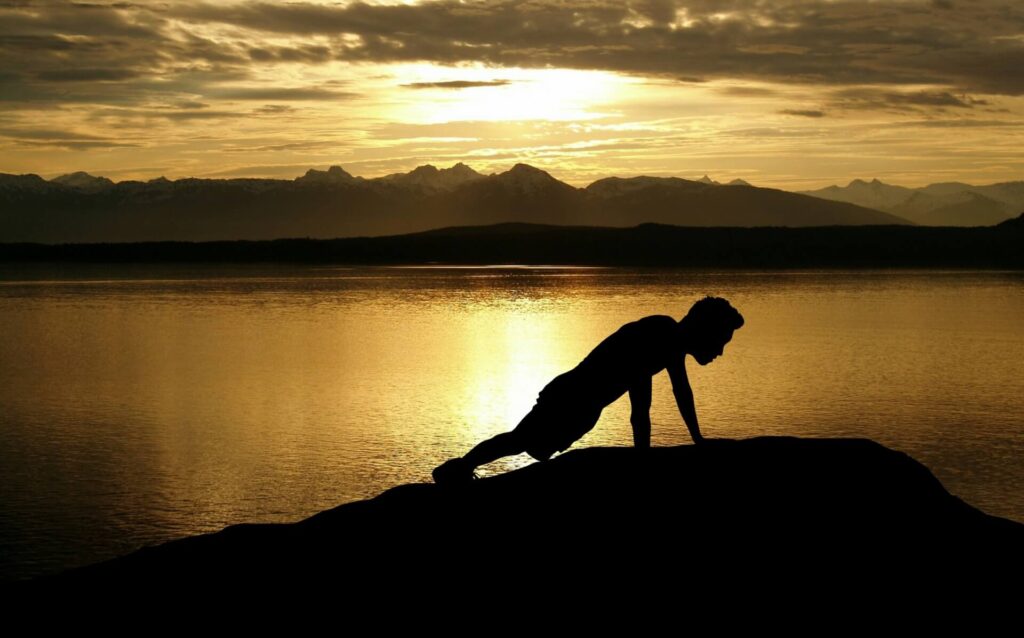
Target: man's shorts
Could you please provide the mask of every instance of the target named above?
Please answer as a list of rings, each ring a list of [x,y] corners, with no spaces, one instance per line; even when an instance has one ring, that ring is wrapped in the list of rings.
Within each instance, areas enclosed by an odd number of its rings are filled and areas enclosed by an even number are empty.
[[[552,454],[565,450],[591,430],[599,419],[603,409],[584,399],[569,377],[562,375],[554,380],[541,392],[536,404],[513,431],[523,439],[526,453],[538,460],[548,459]]]

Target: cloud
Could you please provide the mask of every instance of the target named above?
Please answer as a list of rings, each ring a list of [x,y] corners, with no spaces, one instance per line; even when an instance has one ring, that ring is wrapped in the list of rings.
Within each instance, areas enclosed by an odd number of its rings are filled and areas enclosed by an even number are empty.
[[[782,114],[802,117],[815,118],[820,118],[825,117],[826,113],[825,111],[817,110],[785,109],[778,112]]]
[[[234,88],[211,88],[204,91],[207,97],[231,100],[278,100],[282,101],[329,100],[347,99],[356,96],[353,93],[315,87],[296,87],[292,88],[280,87],[238,87]]]
[[[420,82],[405,84],[400,85],[405,88],[418,89],[459,89],[483,87],[490,87],[503,86],[511,84],[510,80],[498,79],[500,80],[482,81],[452,81],[430,82]]]
[[[965,94],[958,95],[945,91],[899,91],[871,88],[855,88],[832,92],[832,99],[834,107],[843,109],[912,111],[924,109],[939,109],[946,108],[967,109],[990,104],[987,100],[977,99]]]
[[[259,114],[272,115],[276,115],[295,112],[295,108],[288,105],[278,104],[269,104],[257,108],[252,112]]]
[[[103,69],[81,68],[73,68],[69,69],[44,71],[38,73],[36,77],[41,80],[55,82],[81,82],[104,81],[121,81],[138,77],[139,72],[129,69]]]
[[[173,105],[177,108],[184,109],[201,109],[208,108],[209,104],[201,102],[194,100],[182,100],[177,102]]]
[[[868,3],[850,0],[827,2],[789,0],[767,3],[758,0],[609,3],[586,0],[510,0],[500,2],[442,0],[414,5],[280,3],[256,2],[226,5],[198,2],[171,5],[167,12],[180,20],[220,24],[278,35],[335,38],[338,59],[381,62],[426,61],[447,64],[470,62],[500,65],[612,70],[636,74],[703,79],[749,79],[800,84],[922,84],[945,85],[976,93],[1024,94],[1024,76],[1017,71],[1024,62],[1024,45],[1015,39],[1024,20],[1024,6],[988,0],[964,4],[940,3],[941,12],[926,4],[892,0]]]
[[[302,150],[310,150],[343,146],[343,142],[327,141],[306,141],[254,146],[236,146],[224,148],[222,151],[236,153],[265,152],[291,151]]]
[[[816,137],[820,135],[819,131],[802,128],[794,128],[790,129],[762,127],[736,129],[724,132],[723,135],[727,136],[743,138],[801,138]]]
[[[224,169],[300,175],[309,166],[241,167],[248,162],[307,160],[311,165],[337,153],[348,162],[425,162],[466,156],[528,158],[534,147],[569,160],[576,153],[606,154],[607,160],[580,163],[670,171],[712,157],[742,163],[744,169],[776,174],[787,160],[812,174],[827,170],[837,174],[856,162],[940,162],[930,130],[959,128],[948,144],[958,143],[986,163],[993,143],[1011,145],[1022,102],[1001,96],[1024,96],[1024,4],[1001,0],[934,2],[927,0],[622,0],[424,0],[420,2],[315,0],[149,1],[82,4],[53,0],[0,3],[0,128],[24,126],[48,135],[3,136],[9,163],[45,173],[60,153],[24,153],[19,145],[75,149],[139,143],[148,148],[145,155],[111,153],[106,164],[144,165],[154,157],[194,172],[213,170],[232,151],[257,150],[264,160],[232,154]],[[596,76],[594,92],[581,83],[580,112],[595,118],[555,126],[547,122],[464,122],[488,116],[485,87],[495,87],[545,106],[528,90],[540,86],[513,67],[612,71],[631,78]],[[854,158],[824,140],[858,138],[889,144]],[[645,132],[601,130],[599,124],[645,125]],[[386,66],[394,61],[417,66],[413,69]],[[909,131],[884,126],[907,121]],[[420,66],[435,65],[430,75],[419,74]],[[565,74],[568,83],[583,76]]]
[[[900,123],[899,127],[917,126],[931,128],[1016,128],[1024,126],[1024,122],[1017,120],[989,120],[967,119],[954,119],[952,120],[927,120],[904,122]]]
[[[17,142],[21,146],[40,148],[55,148],[69,150],[90,150],[108,148],[132,148],[140,146],[140,144],[110,140],[106,141],[87,141],[71,140],[37,141],[21,140]]]
[[[81,4],[56,2],[0,5],[0,75],[8,76],[0,86],[0,101],[38,105],[81,103],[116,105],[142,104],[200,94],[202,88],[229,78],[236,80],[249,78],[252,62],[245,52],[249,45],[235,38],[213,38],[205,36],[201,25],[177,23],[163,16],[163,4]]]
[[[1,128],[0,135],[12,138],[28,140],[105,140],[106,138],[90,134],[80,133],[73,131],[60,129],[16,128]]]
[[[70,150],[85,150],[103,148],[135,147],[140,145],[128,141],[61,129],[17,128],[0,128],[0,137],[13,141],[20,146],[38,148],[58,148]]]
[[[990,0],[969,3],[881,1],[745,0],[646,0],[617,3],[588,0],[437,0],[414,4],[285,2],[21,3],[0,3],[0,101],[28,103],[142,104],[160,97],[214,96],[242,100],[337,100],[353,96],[319,87],[281,88],[258,83],[262,68],[282,64],[321,65],[339,61],[355,63],[421,62],[550,68],[598,69],[685,82],[720,80],[813,86],[891,86],[896,97],[907,84],[935,87],[933,95],[907,99],[847,100],[846,108],[963,108],[952,98],[962,94],[1024,95],[1024,40],[1020,37],[1024,5]],[[453,81],[404,84],[406,88],[458,89],[491,86],[504,82]],[[768,95],[768,88],[736,86],[724,92],[738,97]],[[231,92],[219,88],[228,79],[252,81],[252,87]]]
[[[485,138],[489,140],[504,139],[520,139],[525,136],[536,136],[545,133],[546,123],[530,121],[502,122],[474,120],[470,121],[452,121],[424,124],[417,123],[389,122],[372,127],[368,131],[373,138],[382,140],[397,139],[415,139],[474,138]]]
[[[311,166],[307,163],[305,164],[265,165],[243,166],[203,173],[203,177],[211,178],[250,177],[256,176],[282,179],[280,178],[290,179],[304,174]]]
[[[174,121],[205,120],[211,120],[237,118],[244,117],[245,114],[233,111],[217,110],[194,110],[172,111],[150,110],[148,111],[136,111],[136,113],[149,117],[161,118]]]
[[[737,97],[757,97],[778,95],[779,91],[767,87],[749,86],[728,86],[715,90],[721,94]]]
[[[205,109],[182,109],[178,108],[160,109],[126,108],[106,108],[94,110],[91,114],[91,119],[108,121],[110,120],[141,125],[153,119],[159,119],[171,121],[217,120],[248,117],[248,113],[237,111]]]
[[[149,176],[156,175],[160,175],[169,170],[173,170],[172,166],[144,166],[140,167],[135,166],[123,168],[107,168],[103,169],[104,175],[110,177],[121,175],[130,175],[134,180],[137,176],[144,175]],[[150,176],[142,179],[152,179]]]
[[[248,53],[251,59],[261,62],[295,62],[318,63],[328,62],[333,59],[333,52],[330,47],[322,45],[306,45],[293,47],[256,47],[249,49]]]

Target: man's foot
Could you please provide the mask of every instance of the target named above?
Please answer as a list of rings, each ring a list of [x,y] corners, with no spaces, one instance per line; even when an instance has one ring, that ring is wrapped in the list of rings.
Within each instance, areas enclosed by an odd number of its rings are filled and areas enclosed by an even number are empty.
[[[434,482],[439,485],[452,485],[468,483],[475,478],[474,469],[465,459],[458,457],[445,462],[433,470],[432,474]]]

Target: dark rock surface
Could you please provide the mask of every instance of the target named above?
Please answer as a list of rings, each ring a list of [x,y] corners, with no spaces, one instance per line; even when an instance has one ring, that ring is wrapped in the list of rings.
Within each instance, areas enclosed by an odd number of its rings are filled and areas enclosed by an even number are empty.
[[[868,440],[765,437],[745,440],[709,440],[706,445],[651,449],[585,448],[513,472],[454,487],[418,484],[399,486],[369,500],[346,504],[294,524],[236,525],[217,533],[175,541],[41,581],[45,585],[76,588],[99,584],[174,586],[240,584],[284,588],[290,583],[346,583],[386,589],[434,578],[451,578],[460,590],[484,580],[487,587],[512,588],[532,583],[555,589],[558,582],[579,585],[596,578],[604,581],[677,574],[686,579],[749,577],[814,578],[814,582],[853,585],[852,574],[964,582],[963,574],[1012,574],[1021,565],[1024,525],[986,515],[948,493],[929,470],[906,455]]]

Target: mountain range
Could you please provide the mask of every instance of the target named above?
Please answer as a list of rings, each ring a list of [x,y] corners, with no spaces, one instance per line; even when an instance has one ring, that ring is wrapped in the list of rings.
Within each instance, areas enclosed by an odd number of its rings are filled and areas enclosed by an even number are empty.
[[[954,182],[911,188],[857,179],[848,184],[799,193],[756,187],[739,178],[724,185],[705,175],[699,180],[664,177],[603,178],[584,188],[575,188],[530,165],[518,164],[506,172],[484,176],[461,162],[443,170],[427,164],[411,171],[370,179],[354,176],[338,166],[310,171],[294,180],[256,179],[164,179],[118,182],[79,171],[47,181],[37,175],[0,175],[0,241],[58,243],[178,240],[189,241],[393,235],[450,226],[519,222],[566,225],[629,227],[642,223],[731,227],[919,224],[929,226],[977,226],[997,224],[1024,211],[1024,181],[978,186]]]
[[[447,170],[425,165],[411,171],[370,179],[354,176],[338,166],[310,171],[294,180],[264,179],[164,179],[116,182],[80,172],[45,180],[37,175],[0,175],[0,242],[80,243],[93,242],[251,240],[297,237],[323,238],[392,235],[442,227],[516,222],[568,225],[627,227],[650,222],[680,226],[729,227],[777,226],[888,225],[911,223],[901,217],[853,203],[753,186],[739,179],[723,185],[705,176],[700,181],[661,177],[605,178],[580,189],[559,181],[543,170],[521,163],[499,174],[484,175],[459,162]]]
[[[1024,182],[1008,182],[979,186],[956,182],[938,183],[919,188],[909,188],[887,184],[876,179],[869,181],[854,179],[846,187],[834,186],[801,193],[838,202],[845,202],[893,214],[920,225],[937,226],[973,226],[992,225],[1014,217],[1024,210]]]

